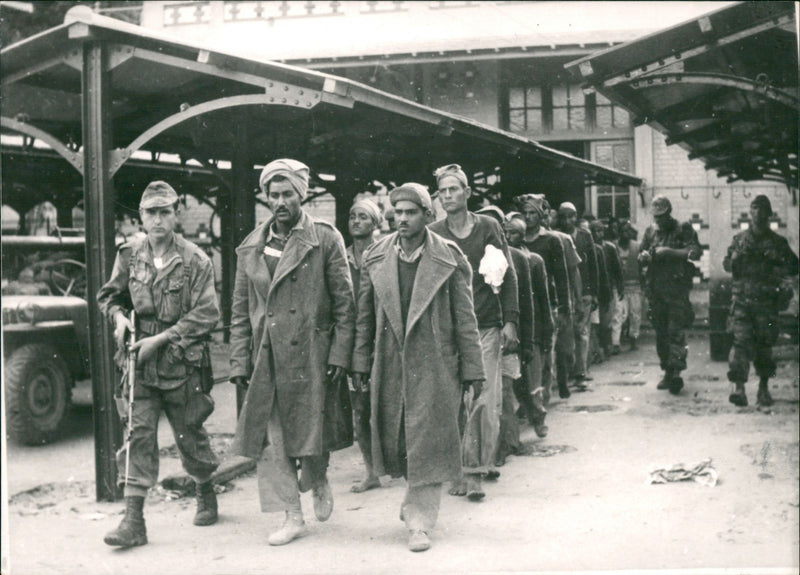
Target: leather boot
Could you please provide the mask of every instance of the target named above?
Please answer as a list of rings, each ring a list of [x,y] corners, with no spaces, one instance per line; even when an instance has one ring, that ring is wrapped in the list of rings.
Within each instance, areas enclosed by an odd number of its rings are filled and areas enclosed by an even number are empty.
[[[669,390],[671,381],[674,377],[674,373],[666,369],[664,376],[661,381],[657,385],[657,390]]]
[[[216,523],[218,518],[218,504],[212,481],[208,481],[203,483],[196,483],[196,489],[197,507],[195,516],[193,522],[195,526],[207,526]]]
[[[104,538],[104,542],[108,545],[112,546],[129,547],[145,545],[148,542],[143,514],[144,496],[127,496],[125,499],[126,505],[125,516],[118,527],[114,530],[108,533]]]

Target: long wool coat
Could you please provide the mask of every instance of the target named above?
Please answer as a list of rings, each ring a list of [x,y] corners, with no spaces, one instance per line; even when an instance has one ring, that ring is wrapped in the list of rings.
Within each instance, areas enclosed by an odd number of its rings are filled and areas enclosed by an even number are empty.
[[[405,325],[402,317],[398,273],[398,258],[395,248],[396,234],[391,234],[369,248],[363,256],[353,363],[354,372],[371,373],[372,445],[373,464],[377,474],[390,474],[395,477],[403,474],[400,447],[401,422],[404,422],[408,484],[414,486],[457,480],[461,474],[460,438],[457,419],[461,397],[460,381],[484,379],[484,374],[477,321],[474,313],[471,286],[471,268],[458,246],[427,230],[424,252],[419,262]]]
[[[354,332],[354,297],[342,236],[332,225],[312,218],[303,211],[299,228],[292,232],[273,275],[269,272],[263,251],[271,220],[255,229],[236,250],[238,260],[233,298],[230,345],[231,376],[249,377],[250,385],[238,420],[232,453],[258,459],[266,443],[267,421],[272,410],[273,398],[277,398],[287,455],[294,457],[320,455],[326,451],[323,434],[323,412],[329,409],[325,404],[327,365],[349,368]]]

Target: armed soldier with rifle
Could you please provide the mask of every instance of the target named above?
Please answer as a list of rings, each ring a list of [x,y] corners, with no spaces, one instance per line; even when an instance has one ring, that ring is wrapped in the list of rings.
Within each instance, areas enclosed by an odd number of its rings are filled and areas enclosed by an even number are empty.
[[[652,199],[651,209],[655,224],[646,230],[640,249],[639,264],[645,268],[646,290],[651,322],[656,333],[656,346],[661,366],[666,374],[656,387],[677,395],[684,385],[679,373],[687,368],[686,360],[688,348],[684,331],[691,326],[694,320],[694,314],[689,297],[695,268],[691,261],[698,261],[703,253],[696,232],[689,222],[680,223],[671,215],[672,207],[668,198],[659,195]]]
[[[196,482],[197,510],[194,525],[209,525],[217,522],[217,502],[210,476],[219,466],[203,424],[215,407],[209,394],[213,383],[207,341],[219,317],[212,262],[200,248],[173,232],[177,223],[178,195],[166,182],[154,181],[147,186],[140,201],[140,214],[147,236],[124,244],[119,249],[110,280],[98,292],[97,299],[100,309],[115,325],[115,337],[118,350],[126,349],[126,334],[131,335],[127,349],[125,376],[117,395],[118,412],[126,422],[127,436],[125,444],[117,454],[118,482],[123,485],[126,504],[125,516],[118,528],[107,534],[104,540],[108,545],[127,547],[147,544],[143,507],[147,491],[157,482],[159,462],[157,427],[161,411],[165,412],[172,428],[184,468]]]
[[[733,346],[730,353],[728,378],[732,387],[729,400],[733,404],[742,407],[748,404],[745,388],[751,361],[759,378],[757,397],[758,406],[769,407],[773,402],[768,387],[769,378],[775,375],[776,365],[772,357],[772,347],[779,337],[779,312],[787,308],[793,296],[793,290],[788,280],[798,275],[798,257],[791,249],[786,239],[772,231],[768,224],[773,212],[769,198],[764,195],[757,195],[750,205],[751,227],[735,236],[723,262],[724,269],[733,274],[733,303],[729,317],[729,330],[734,336]]]

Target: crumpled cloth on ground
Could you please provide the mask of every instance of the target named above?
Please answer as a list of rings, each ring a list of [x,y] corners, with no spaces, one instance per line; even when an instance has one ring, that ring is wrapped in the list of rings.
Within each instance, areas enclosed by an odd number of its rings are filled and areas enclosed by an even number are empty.
[[[500,287],[503,282],[505,274],[509,266],[508,262],[503,252],[491,244],[486,245],[484,255],[480,262],[478,271],[483,276],[486,283],[491,286],[494,293],[499,295]]]
[[[649,472],[648,484],[664,483],[691,480],[713,488],[717,483],[718,475],[712,464],[711,458],[704,460],[692,467],[687,466],[681,463],[675,464],[670,467],[662,467],[652,466]]]

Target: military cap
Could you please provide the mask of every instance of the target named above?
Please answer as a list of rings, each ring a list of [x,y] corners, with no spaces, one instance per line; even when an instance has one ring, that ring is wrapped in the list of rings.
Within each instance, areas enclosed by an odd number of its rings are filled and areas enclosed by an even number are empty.
[[[142,195],[140,202],[140,209],[146,209],[171,206],[178,202],[179,198],[174,189],[167,183],[163,181],[153,181],[147,186]]]
[[[766,209],[771,216],[773,213],[770,200],[765,194],[760,194],[755,197],[751,203],[751,207],[759,206]]]

